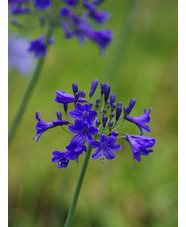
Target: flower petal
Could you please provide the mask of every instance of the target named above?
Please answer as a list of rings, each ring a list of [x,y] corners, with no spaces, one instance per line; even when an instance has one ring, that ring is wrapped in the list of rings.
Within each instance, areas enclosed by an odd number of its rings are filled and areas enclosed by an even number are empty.
[[[82,118],[83,114],[82,112],[74,110],[70,110],[68,113],[70,117],[75,118]]]
[[[101,148],[99,147],[92,155],[92,159],[96,159],[100,157],[102,152]]]
[[[115,158],[115,156],[108,147],[105,147],[104,152],[104,154],[107,159],[111,159]]]
[[[107,145],[111,150],[112,151],[118,151],[123,147],[119,144],[111,145],[109,144]]]

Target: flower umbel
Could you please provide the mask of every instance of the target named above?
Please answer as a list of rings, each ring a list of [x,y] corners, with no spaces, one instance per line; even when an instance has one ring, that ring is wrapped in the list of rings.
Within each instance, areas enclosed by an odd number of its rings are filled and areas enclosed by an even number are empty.
[[[27,29],[29,24],[25,25],[19,22],[18,17],[21,13],[31,19],[34,14],[38,22],[34,27],[40,26],[44,32],[46,29],[46,28],[53,31],[55,28],[60,27],[64,32],[66,38],[69,39],[75,37],[79,39],[80,43],[84,43],[87,39],[91,40],[99,46],[101,52],[104,52],[106,48],[112,40],[112,30],[98,30],[93,27],[97,24],[102,25],[110,17],[109,13],[98,10],[98,6],[102,1],[91,1],[91,3],[86,0],[81,1],[75,0],[54,0],[56,1],[48,0],[9,0],[8,2],[10,13],[12,17],[11,23],[18,28]],[[30,42],[30,46],[29,50],[33,52],[36,58],[41,57],[46,55],[46,41],[39,38],[37,38]],[[46,36],[45,31],[40,37]],[[50,42],[47,44],[51,44]]]
[[[65,147],[66,151],[64,152],[54,151],[52,161],[58,163],[57,168],[66,168],[68,165],[70,160],[75,160],[78,162],[79,157],[83,154],[83,151],[87,152],[87,145],[95,150],[92,154],[92,159],[96,159],[100,158],[103,162],[105,158],[109,160],[113,159],[116,157],[113,152],[121,150],[122,146],[116,142],[123,139],[128,141],[132,149],[133,158],[139,162],[141,160],[141,156],[145,156],[154,151],[152,149],[156,142],[156,139],[142,135],[143,132],[149,132],[152,130],[146,124],[150,122],[150,116],[151,108],[147,113],[144,108],[144,112],[141,116],[135,117],[129,116],[133,108],[136,101],[135,99],[130,100],[129,106],[122,107],[122,102],[120,101],[116,102],[116,97],[114,93],[110,94],[111,86],[107,83],[101,83],[100,96],[95,98],[95,104],[91,102],[91,100],[98,86],[98,81],[96,78],[91,85],[88,100],[86,98],[86,93],[82,90],[79,89],[76,83],[72,83],[72,88],[73,94],[69,94],[64,91],[56,91],[56,96],[55,101],[63,105],[65,115],[68,117],[68,121],[62,119],[62,113],[57,110],[57,120],[53,120],[52,122],[43,122],[39,116],[39,112],[36,112],[36,118],[38,122],[35,129],[37,130],[35,138],[37,142],[39,138],[46,130],[57,126],[61,126],[66,131],[73,135],[68,146]],[[133,123],[137,125],[141,131],[141,135],[131,135],[128,133],[124,132],[122,127],[125,120]],[[76,4],[75,1],[65,1],[69,4]],[[76,108],[66,111],[73,106]],[[119,127],[122,128],[118,131],[117,131]]]

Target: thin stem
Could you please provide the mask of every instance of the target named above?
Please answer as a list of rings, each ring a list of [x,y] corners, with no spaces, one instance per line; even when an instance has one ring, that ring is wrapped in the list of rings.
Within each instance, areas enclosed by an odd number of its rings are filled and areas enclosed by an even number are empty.
[[[28,102],[33,90],[34,90],[36,84],[39,77],[41,73],[42,68],[43,68],[45,57],[40,57],[40,60],[39,58],[37,66],[35,70],[32,78],[25,94],[22,101],[17,113],[17,114],[9,131],[8,140],[9,145],[11,141],[20,122],[25,110],[27,105],[28,105]],[[48,40],[51,36],[52,32],[52,29],[50,29],[47,34],[46,37],[46,45],[48,49]]]
[[[70,208],[68,214],[64,227],[70,227],[72,223],[73,217],[77,203],[80,191],[84,177],[86,170],[89,159],[91,152],[92,149],[89,144],[88,146],[87,153],[86,153],[81,169],[78,180],[76,186],[74,194]]]

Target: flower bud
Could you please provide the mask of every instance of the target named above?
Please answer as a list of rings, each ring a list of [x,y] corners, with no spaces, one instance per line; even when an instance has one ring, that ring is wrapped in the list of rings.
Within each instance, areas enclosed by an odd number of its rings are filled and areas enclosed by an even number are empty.
[[[91,87],[90,94],[89,92],[89,97],[92,97],[98,85],[98,80],[96,79],[94,80],[93,81]]]
[[[116,121],[118,121],[120,117],[122,110],[121,106],[118,106],[116,110]]]
[[[114,103],[112,103],[111,109],[112,107],[111,111],[112,111],[116,108],[116,104]]]
[[[103,123],[103,127],[105,127],[108,119],[107,116],[103,116],[102,123]]]
[[[122,102],[120,100],[117,104],[117,106],[122,106]]]
[[[103,95],[105,88],[105,83],[101,83],[101,95]]]
[[[72,90],[73,88],[74,96],[78,91],[78,87],[77,83],[74,82],[72,85]]]
[[[112,93],[110,96],[110,102],[111,104],[115,102],[115,94]]]
[[[96,100],[97,105],[98,104],[100,103],[100,99],[98,97]]]
[[[113,126],[113,121],[111,121],[108,123],[109,128],[110,130]]]
[[[62,115],[61,111],[58,111],[56,112],[58,120],[62,120]]]
[[[95,125],[98,126],[100,125],[100,122],[98,118],[96,118]]]
[[[106,103],[107,102],[110,92],[110,86],[107,82],[105,85],[104,95],[104,99]]]
[[[78,100],[79,96],[79,92],[76,92],[74,96],[74,98],[75,104]]]

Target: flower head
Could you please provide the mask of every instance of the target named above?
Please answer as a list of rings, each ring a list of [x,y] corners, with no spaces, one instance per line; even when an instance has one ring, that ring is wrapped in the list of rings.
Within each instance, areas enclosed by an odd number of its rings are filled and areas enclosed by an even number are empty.
[[[105,50],[112,40],[112,30],[97,30],[94,28],[94,24],[98,24],[100,25],[110,17],[109,13],[103,11],[99,11],[98,7],[101,2],[99,1],[92,1],[91,3],[86,0],[81,1],[77,0],[60,0],[56,1],[48,0],[36,0],[32,1],[28,0],[9,0],[8,3],[12,18],[13,16],[12,24],[24,28],[28,27],[28,23],[24,25],[14,18],[18,15],[23,14],[29,18],[33,15],[38,15],[39,20],[37,24],[33,27],[41,26],[45,34],[46,29],[53,31],[56,27],[61,27],[64,32],[66,38],[69,39],[73,37],[77,37],[82,44],[87,40],[91,40],[95,43],[100,47],[101,51]],[[46,56],[46,43],[39,38],[30,42],[30,51],[35,52],[35,58]],[[47,42],[47,45],[52,43]]]
[[[132,136],[128,134],[126,136],[126,140],[129,142],[132,149],[133,155],[133,159],[136,159],[138,162],[141,161],[141,157],[139,156],[143,155],[145,156],[147,155],[151,152],[153,152],[152,148],[151,150],[150,148],[154,146],[157,140],[151,137],[142,136],[132,135]]]
[[[130,100],[129,106],[122,107],[122,101],[116,102],[116,98],[115,94],[111,93],[111,86],[107,83],[101,83],[100,92],[101,97],[97,97],[97,93],[95,100],[93,97],[98,86],[98,80],[96,79],[92,81],[89,97],[89,101],[86,100],[86,94],[83,90],[79,89],[76,83],[71,84],[74,95],[68,94],[63,91],[57,91],[55,101],[63,104],[65,113],[70,122],[63,122],[61,112],[57,110],[57,116],[58,120],[54,120],[51,122],[43,122],[39,117],[39,113],[36,113],[36,118],[38,122],[36,126],[37,131],[35,139],[38,140],[42,133],[48,129],[59,125],[68,124],[67,128],[64,126],[61,128],[73,135],[68,146],[65,147],[66,151],[62,152],[55,151],[54,154],[53,162],[58,162],[58,168],[66,168],[68,164],[69,160],[75,160],[78,162],[79,157],[83,154],[83,151],[87,152],[87,145],[92,148],[97,148],[92,154],[92,159],[96,159],[100,158],[103,162],[104,159],[111,159],[115,158],[115,154],[113,152],[121,150],[122,146],[116,142],[123,139],[128,141],[132,147],[133,158],[140,162],[141,159],[140,155],[147,155],[152,151],[151,147],[155,145],[156,141],[154,138],[137,135],[130,135],[122,130],[123,129],[118,130],[123,123],[127,120],[135,124],[143,131],[150,131],[146,123],[149,123],[150,119],[149,115],[151,111],[151,108],[148,112],[144,111],[143,115],[138,117],[130,117],[129,115],[135,103],[135,99]],[[76,107],[67,111],[67,105],[70,103],[74,103]],[[120,115],[123,109],[125,115]],[[93,99],[96,102],[89,102]],[[87,102],[84,104],[79,102]]]
[[[98,159],[97,158],[101,157],[101,161],[102,159],[103,161],[105,156],[107,159],[111,159],[115,158],[115,155],[111,152],[114,151],[119,151],[121,149],[121,145],[119,144],[115,144],[115,143],[117,139],[116,137],[111,135],[107,140],[107,136],[103,135],[100,135],[100,142],[96,141],[92,141],[90,144],[91,147],[94,148],[99,148],[92,154],[92,158],[94,159]]]

